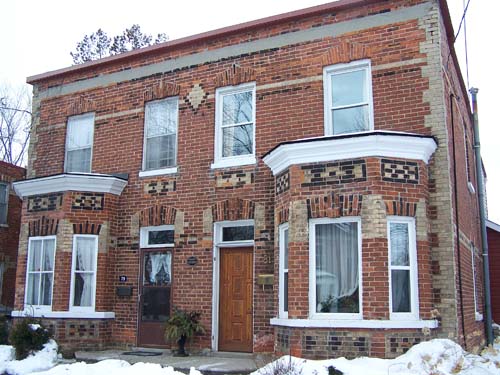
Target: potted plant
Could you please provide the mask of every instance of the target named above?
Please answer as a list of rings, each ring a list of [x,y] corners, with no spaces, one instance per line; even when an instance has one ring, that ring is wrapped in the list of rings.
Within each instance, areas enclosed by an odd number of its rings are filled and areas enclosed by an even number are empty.
[[[167,341],[176,341],[178,345],[178,350],[175,356],[185,356],[189,355],[185,351],[185,345],[186,341],[196,334],[203,334],[205,331],[204,327],[201,325],[200,320],[201,313],[193,311],[189,312],[174,308],[174,312],[166,323],[165,334],[164,336]]]

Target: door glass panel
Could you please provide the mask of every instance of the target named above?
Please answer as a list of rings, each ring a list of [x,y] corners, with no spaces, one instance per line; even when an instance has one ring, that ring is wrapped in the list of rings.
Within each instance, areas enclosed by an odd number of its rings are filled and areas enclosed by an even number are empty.
[[[143,289],[142,302],[142,321],[165,321],[169,318],[170,306],[170,287],[157,288],[153,287],[146,287]]]
[[[171,252],[148,252],[144,254],[143,286],[162,286],[169,285],[171,281]]]

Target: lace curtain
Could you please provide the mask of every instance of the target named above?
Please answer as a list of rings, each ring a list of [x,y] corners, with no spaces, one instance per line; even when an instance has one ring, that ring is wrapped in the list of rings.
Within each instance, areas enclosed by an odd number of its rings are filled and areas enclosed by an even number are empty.
[[[74,306],[92,306],[93,302],[93,292],[94,288],[93,286],[95,269],[94,264],[95,253],[96,247],[94,238],[78,238],[76,252],[75,279],[75,291]]]
[[[392,290],[392,312],[410,312],[410,273],[409,268],[410,264],[409,257],[409,242],[408,225],[404,223],[390,223],[390,230],[391,252],[391,266],[400,268],[391,270]]]
[[[171,282],[171,253],[149,253],[149,258],[151,265],[151,270],[149,274],[149,278],[148,282],[152,284],[163,284]]]

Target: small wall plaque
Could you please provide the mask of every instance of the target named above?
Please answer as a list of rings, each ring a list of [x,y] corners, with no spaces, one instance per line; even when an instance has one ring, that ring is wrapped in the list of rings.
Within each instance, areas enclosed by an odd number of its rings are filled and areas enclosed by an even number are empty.
[[[117,296],[132,296],[132,287],[124,286],[119,286],[116,288],[116,292]]]
[[[192,266],[196,265],[198,261],[197,257],[193,256],[192,256],[187,259],[187,264],[191,266]]]
[[[121,275],[119,277],[119,281],[122,282],[126,282],[127,280],[127,276]]]
[[[257,284],[265,286],[266,285],[273,285],[274,281],[274,275],[272,274],[259,274],[257,277]]]

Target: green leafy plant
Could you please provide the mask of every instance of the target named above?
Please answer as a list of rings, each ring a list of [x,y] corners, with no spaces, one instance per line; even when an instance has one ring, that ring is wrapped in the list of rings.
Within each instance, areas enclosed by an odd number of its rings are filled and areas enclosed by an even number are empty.
[[[202,334],[206,332],[200,321],[201,313],[193,311],[189,312],[174,308],[174,312],[166,323],[165,332],[164,336],[166,341],[176,341],[179,347],[177,354],[179,356],[186,356],[187,354],[184,348],[186,341],[196,334]]]
[[[5,316],[0,316],[0,345],[8,345],[9,327],[9,322]]]
[[[27,318],[16,323],[12,328],[9,340],[14,347],[16,352],[16,359],[20,360],[25,358],[32,353],[42,349],[44,344],[45,344],[50,340],[51,336],[47,329],[42,326],[39,321],[33,319]]]

